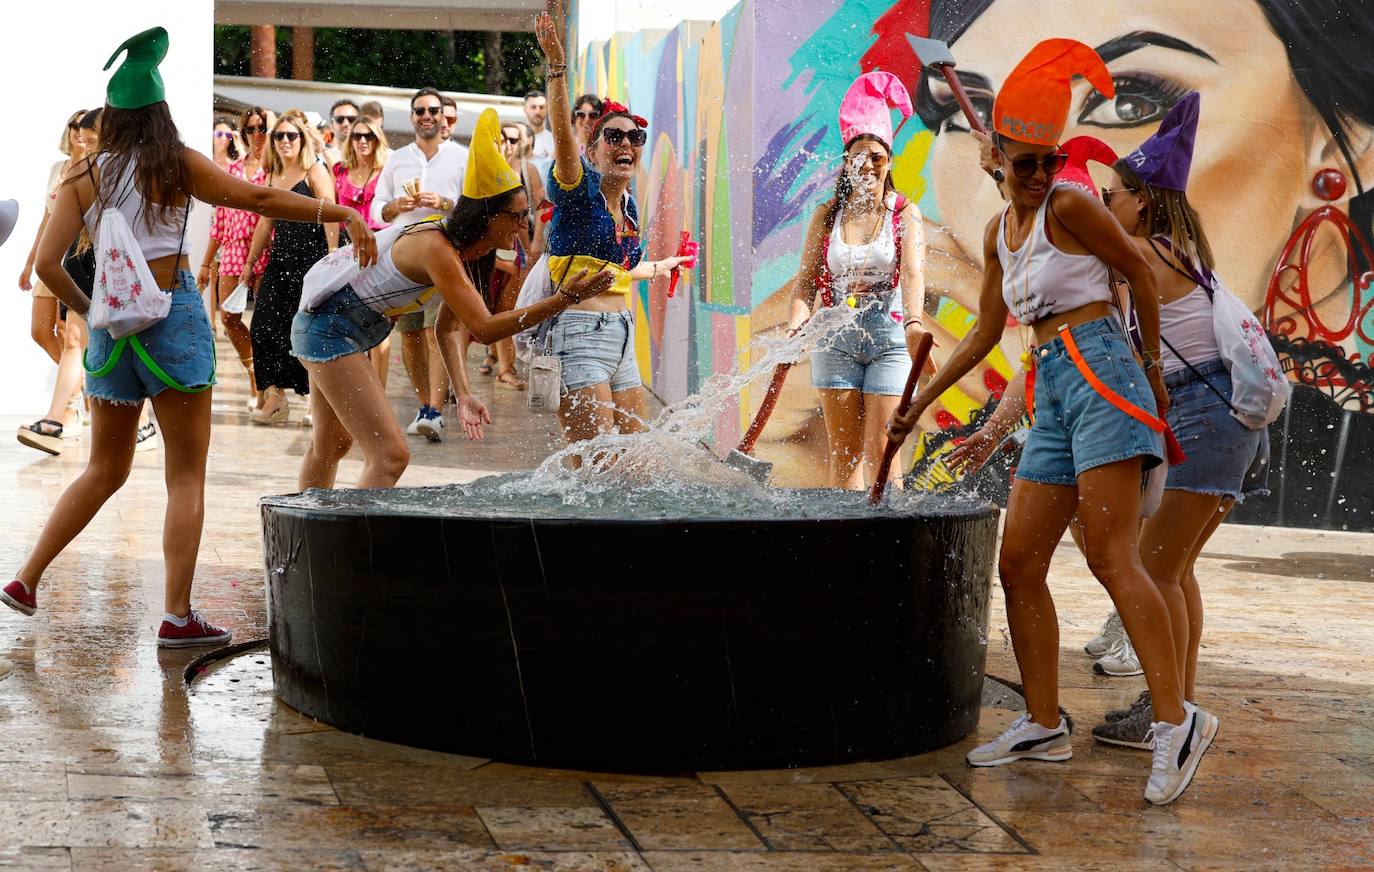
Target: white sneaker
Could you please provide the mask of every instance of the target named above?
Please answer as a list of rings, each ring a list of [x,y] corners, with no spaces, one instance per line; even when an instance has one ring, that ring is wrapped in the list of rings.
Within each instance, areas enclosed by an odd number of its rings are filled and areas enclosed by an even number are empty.
[[[1159,721],[1152,725],[1151,737],[1154,743],[1152,773],[1148,781],[1144,795],[1147,800],[1156,805],[1168,804],[1178,798],[1189,785],[1203,756],[1209,748],[1218,731],[1219,721],[1215,716],[1195,707],[1185,707],[1186,716],[1183,724],[1175,725]]]
[[[158,435],[156,426],[150,421],[137,429],[135,451],[138,452],[154,449],[158,447]]]
[[[1123,633],[1119,639],[1106,654],[1095,661],[1093,665],[1093,670],[1096,674],[1120,677],[1142,675],[1143,671],[1136,653],[1127,635]]]
[[[980,767],[1000,766],[1021,759],[1030,759],[1060,762],[1068,760],[1073,756],[1068,726],[1062,717],[1056,729],[1048,729],[1034,722],[1025,714],[1020,717],[1005,731],[995,739],[968,752],[966,759],[969,765]]]
[[[443,421],[442,416],[436,411],[430,417],[422,417],[417,424],[417,429],[418,433],[430,441],[436,443],[442,441],[442,435]]]
[[[406,431],[407,435],[422,435],[419,426],[425,419],[423,411],[417,413],[416,417],[407,428]]]
[[[1118,638],[1125,636],[1125,631],[1118,613],[1112,609],[1097,636],[1084,645],[1084,649],[1086,653],[1095,658],[1103,657],[1111,648]]]

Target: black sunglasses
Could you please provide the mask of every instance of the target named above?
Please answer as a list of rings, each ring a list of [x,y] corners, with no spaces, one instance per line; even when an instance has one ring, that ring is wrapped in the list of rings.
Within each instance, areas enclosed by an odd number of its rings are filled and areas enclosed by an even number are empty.
[[[354,115],[336,115],[332,117],[335,124],[354,124],[357,120],[358,116]]]
[[[273,134],[273,139],[277,142],[288,141],[293,142],[300,138],[301,134],[295,131],[278,131]]]
[[[1119,189],[1110,189],[1103,186],[1100,190],[1103,203],[1110,208],[1112,195],[1119,192],[1126,192],[1137,193],[1138,189],[1128,187],[1124,187]]]
[[[628,141],[631,146],[638,147],[644,146],[647,140],[647,134],[643,129],[635,128],[627,131],[615,128],[602,129],[600,136],[611,146],[618,146],[624,141]]]
[[[505,142],[512,145],[516,145],[520,144],[521,140],[520,136],[514,137],[504,136],[503,138]]]
[[[243,127],[243,134],[251,136],[266,133],[266,126],[255,126],[251,125]]]
[[[598,117],[598,113],[591,110],[579,110],[572,112],[575,119],[584,119],[589,120]]]
[[[376,134],[368,131],[358,131],[351,134],[351,139],[354,141],[375,141],[377,138]]]
[[[442,106],[432,106],[428,107],[413,107],[412,111],[417,116],[423,117],[427,112],[432,117],[439,116],[442,112]]]
[[[1068,156],[1060,151],[1038,158],[1032,155],[1021,156],[1011,161],[1012,169],[1017,178],[1026,179],[1032,178],[1036,173],[1037,169],[1042,169],[1047,177],[1052,177],[1062,171],[1067,164]]]

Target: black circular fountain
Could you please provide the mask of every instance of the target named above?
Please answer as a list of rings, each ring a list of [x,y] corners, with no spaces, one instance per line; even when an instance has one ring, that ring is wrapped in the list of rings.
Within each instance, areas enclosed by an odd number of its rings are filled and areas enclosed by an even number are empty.
[[[773,491],[767,508],[715,495],[711,513],[688,498],[652,511],[516,499],[492,500],[503,478],[464,486],[386,491],[319,491],[262,500],[275,693],[290,706],[337,728],[373,738],[516,763],[607,771],[648,772],[811,766],[907,756],[950,744],[974,730],[979,714],[997,513],[993,506],[896,495],[886,508],[869,509],[859,494],[824,491]]]

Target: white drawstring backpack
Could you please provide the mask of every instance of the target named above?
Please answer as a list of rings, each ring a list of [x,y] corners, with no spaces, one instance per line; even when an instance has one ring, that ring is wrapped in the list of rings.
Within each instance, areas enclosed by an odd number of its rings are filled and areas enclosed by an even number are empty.
[[[134,179],[130,176],[128,189],[118,203],[101,210],[94,242],[95,266],[91,305],[87,316],[91,329],[106,329],[115,340],[134,335],[167,317],[171,306],[171,289],[159,288],[127,220],[118,208],[134,189]],[[188,198],[178,254],[184,242],[190,203]]]

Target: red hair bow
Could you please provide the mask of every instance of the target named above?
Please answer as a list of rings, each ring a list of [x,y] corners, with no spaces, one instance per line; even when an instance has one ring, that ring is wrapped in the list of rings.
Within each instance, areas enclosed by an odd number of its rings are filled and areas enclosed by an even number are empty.
[[[640,116],[631,113],[628,107],[606,97],[603,101],[603,111],[601,115],[598,119],[598,123],[612,113],[622,113],[629,116],[636,124],[639,128],[647,128],[648,123],[646,119]]]

